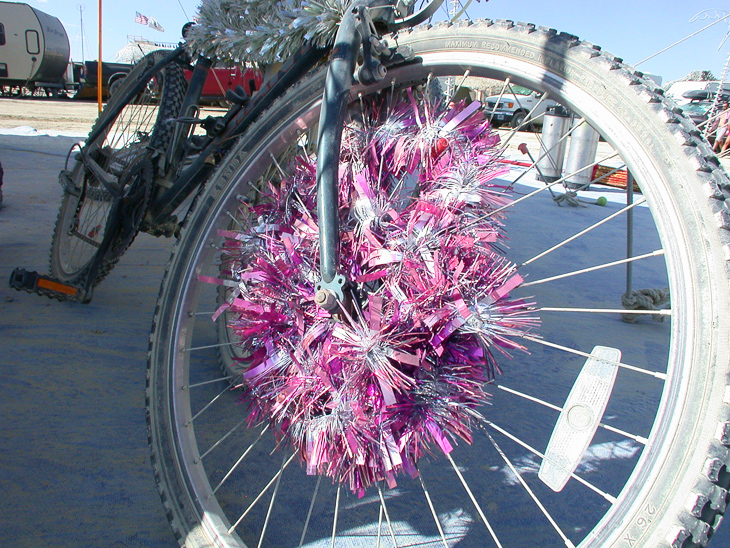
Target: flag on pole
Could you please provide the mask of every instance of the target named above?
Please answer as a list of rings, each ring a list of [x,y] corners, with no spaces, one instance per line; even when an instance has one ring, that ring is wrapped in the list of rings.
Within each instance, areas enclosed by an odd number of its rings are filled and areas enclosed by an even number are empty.
[[[149,21],[148,17],[139,13],[140,12],[136,12],[135,21],[135,22],[143,25],[147,25]]]
[[[156,30],[161,32],[165,32],[165,30],[154,18],[150,17],[147,19],[149,19],[148,26]]]

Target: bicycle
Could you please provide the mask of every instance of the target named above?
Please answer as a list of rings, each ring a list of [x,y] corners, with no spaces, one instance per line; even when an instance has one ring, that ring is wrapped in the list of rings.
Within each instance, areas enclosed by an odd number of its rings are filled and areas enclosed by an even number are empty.
[[[162,285],[150,339],[147,404],[152,460],[159,491],[179,543],[190,546],[380,545],[486,546],[705,546],[719,524],[728,501],[730,433],[728,387],[728,178],[699,132],[650,80],[599,48],[558,31],[510,21],[469,21],[412,27],[439,4],[434,1],[420,15],[394,14],[393,6],[358,1],[345,11],[333,46],[308,48],[307,64],[291,62],[270,87],[229,112],[208,138],[228,145],[187,215]],[[597,161],[628,170],[626,205],[607,215],[595,208],[567,211],[539,198],[569,177],[530,185],[510,179],[486,110],[477,102],[451,101],[456,92],[443,93],[449,76],[456,91],[471,78],[525,86],[565,106],[597,131],[614,152]],[[671,321],[623,324],[612,298],[625,290],[610,268],[631,264],[640,278],[671,288],[671,310],[638,310]],[[642,237],[624,259],[610,221],[629,216]],[[211,162],[210,147],[196,152],[191,167]],[[595,280],[588,288],[571,283],[588,270]],[[606,256],[604,264],[585,263],[589,250]],[[175,123],[182,128],[196,121],[185,113]],[[555,220],[534,228],[544,214]],[[512,358],[496,361],[500,348]],[[330,68],[316,62],[330,55]],[[633,198],[634,180],[643,196]]]

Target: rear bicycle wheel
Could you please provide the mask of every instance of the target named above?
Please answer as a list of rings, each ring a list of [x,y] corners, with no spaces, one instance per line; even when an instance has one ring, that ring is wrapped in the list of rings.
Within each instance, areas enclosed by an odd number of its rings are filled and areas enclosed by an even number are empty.
[[[170,143],[175,128],[167,121],[177,115],[187,86],[182,69],[177,63],[172,63],[150,78],[140,93],[134,97],[111,119],[130,89],[136,86],[149,68],[165,56],[165,52],[159,51],[145,56],[125,78],[117,85],[113,96],[102,111],[92,130],[92,135],[98,127],[107,127],[91,142],[87,142],[81,151],[69,153],[74,164],[60,175],[67,181],[54,232],[50,259],[51,275],[69,284],[82,280],[97,253],[107,231],[115,231],[114,240],[93,283],[98,284],[108,273],[133,240],[147,207],[151,185],[156,173],[153,158]],[[125,201],[125,217],[121,226],[107,227],[114,197],[112,191],[116,186]],[[102,182],[101,172],[108,176],[109,182]],[[83,160],[82,155],[88,156],[89,160]]]
[[[512,190],[511,201],[491,206],[452,236],[468,249],[473,224],[502,212],[506,239],[499,248],[524,282],[510,289],[510,298],[533,303],[541,324],[534,331],[508,330],[494,310],[494,332],[528,349],[497,360],[502,373],[487,385],[469,386],[491,392],[491,406],[450,399],[447,393],[432,392],[422,408],[444,401],[471,414],[470,427],[461,430],[441,417],[421,439],[428,455],[412,462],[419,474],[395,476],[380,469],[362,498],[336,460],[313,460],[319,431],[300,417],[317,405],[295,399],[291,379],[334,379],[330,362],[312,363],[305,351],[317,337],[307,330],[313,290],[296,299],[282,288],[311,286],[317,275],[300,266],[296,276],[260,274],[265,264],[284,264],[307,249],[307,220],[313,216],[309,196],[293,183],[312,175],[304,158],[313,153],[324,73],[316,73],[288,92],[240,141],[208,184],[174,251],[160,294],[151,337],[147,396],[152,458],[159,489],[178,540],[188,546],[374,546],[476,546],[685,547],[706,545],[726,508],[730,435],[727,390],[729,335],[727,179],[709,147],[653,85],[613,57],[572,37],[529,25],[490,21],[416,30],[394,40],[415,50],[414,62],[391,68],[382,87],[354,90],[351,129],[354,135],[380,132],[392,145],[413,126],[439,134],[458,114],[440,118],[427,101],[438,94],[433,82],[479,87],[507,80],[544,93],[588,122],[602,137],[596,171],[631,171],[641,193],[630,208],[609,186],[599,191],[610,198],[608,207],[565,207],[573,196],[553,200],[532,169],[501,173],[484,187],[421,188],[419,199],[430,192],[443,198],[455,190],[470,213],[484,194],[504,185]],[[625,290],[626,217],[633,211],[633,284],[671,288],[671,309],[644,311],[666,320],[623,323],[618,305]],[[387,225],[404,216],[415,179],[399,175],[375,217],[364,212],[355,192],[343,204],[343,249],[357,236],[364,219]],[[394,421],[376,434],[384,449],[371,460],[401,470],[417,433]],[[221,376],[217,356],[219,345],[235,344],[238,333],[244,377],[232,370]],[[357,280],[364,317],[372,317],[372,280],[391,280],[374,274]],[[278,303],[253,337],[250,320],[263,295]],[[505,160],[519,159],[515,134],[500,132]],[[232,314],[222,307],[219,286],[241,290]],[[438,165],[442,145],[435,138],[419,158]],[[321,395],[324,407],[313,419],[332,421],[337,402]],[[404,388],[382,412],[388,415],[417,393]],[[466,271],[455,261],[440,282],[423,283],[424,292]],[[415,222],[400,233],[401,244],[425,228]],[[591,362],[609,365],[610,375],[594,378]],[[325,446],[340,462],[347,461],[348,448]],[[352,147],[343,154],[343,165],[363,160]],[[213,319],[231,324],[223,343]],[[425,251],[445,254],[435,234]],[[485,345],[494,353],[509,342],[492,338]],[[543,461],[556,465],[567,485],[554,478]],[[363,440],[353,434],[352,467]],[[281,226],[301,220],[296,238]],[[361,149],[380,157],[372,142],[364,139]],[[382,383],[370,395],[387,399]],[[575,470],[563,461],[570,455],[580,462]],[[499,158],[483,150],[498,173]],[[345,253],[342,259],[353,268],[359,263]],[[412,268],[391,255],[396,268]],[[390,490],[378,478],[398,482]],[[333,381],[336,394],[349,393]],[[279,256],[270,249],[282,241]]]

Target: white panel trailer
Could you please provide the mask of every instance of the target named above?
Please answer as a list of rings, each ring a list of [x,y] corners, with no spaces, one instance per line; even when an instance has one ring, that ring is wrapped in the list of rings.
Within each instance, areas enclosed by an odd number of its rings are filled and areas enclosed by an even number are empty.
[[[67,33],[59,19],[23,3],[0,1],[0,85],[4,91],[14,88],[20,90],[26,88],[32,91],[39,88],[56,91],[63,89],[67,69],[69,65],[70,48]]]

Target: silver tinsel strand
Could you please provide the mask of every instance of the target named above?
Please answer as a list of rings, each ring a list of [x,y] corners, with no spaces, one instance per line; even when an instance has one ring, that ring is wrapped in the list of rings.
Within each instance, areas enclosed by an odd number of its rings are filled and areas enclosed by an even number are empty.
[[[342,0],[281,0],[276,2],[248,0],[204,0],[199,8],[197,22],[188,38],[189,46],[209,57],[236,63],[252,63],[256,65],[265,65],[283,61],[299,49],[305,41],[320,46],[330,45],[334,40],[341,17],[349,2]]]

